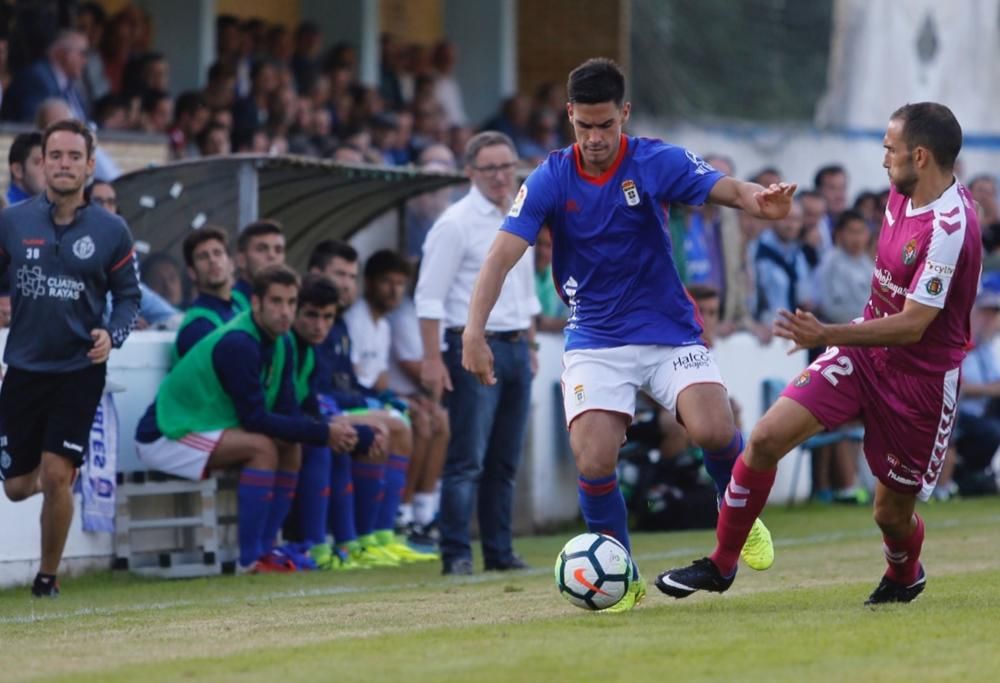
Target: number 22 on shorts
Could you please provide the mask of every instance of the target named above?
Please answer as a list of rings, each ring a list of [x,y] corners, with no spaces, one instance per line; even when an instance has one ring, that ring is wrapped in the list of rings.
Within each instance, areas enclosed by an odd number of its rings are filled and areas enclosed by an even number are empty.
[[[837,386],[839,381],[839,376],[848,376],[852,374],[854,370],[853,364],[850,358],[846,356],[840,356],[836,358],[836,364],[831,364],[823,368],[822,365],[837,356],[840,352],[839,347],[834,346],[828,348],[825,352],[818,357],[814,363],[809,366],[809,369],[820,372],[825,379],[830,382],[832,386]]]

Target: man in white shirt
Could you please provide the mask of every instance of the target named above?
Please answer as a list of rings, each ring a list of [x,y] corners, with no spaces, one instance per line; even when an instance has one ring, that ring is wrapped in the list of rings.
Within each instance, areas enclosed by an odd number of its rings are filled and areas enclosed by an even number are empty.
[[[511,526],[515,476],[521,455],[530,401],[531,378],[536,365],[533,319],[541,310],[534,288],[533,255],[528,252],[512,269],[486,325],[487,339],[495,358],[497,383],[486,387],[461,367],[462,336],[475,280],[514,196],[517,157],[514,143],[503,133],[488,131],[474,136],[466,146],[464,164],[472,185],[468,194],[444,212],[428,233],[415,298],[424,350],[420,381],[434,399],[446,392],[452,434],[443,474],[439,524],[443,574],[472,574],[469,528],[473,502],[478,491],[479,525],[486,570],[505,570],[527,567],[513,551]],[[441,352],[442,329],[445,351]]]

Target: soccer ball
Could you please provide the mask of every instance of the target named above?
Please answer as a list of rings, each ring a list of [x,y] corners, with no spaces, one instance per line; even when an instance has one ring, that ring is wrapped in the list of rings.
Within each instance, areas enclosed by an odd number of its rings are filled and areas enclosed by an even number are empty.
[[[628,552],[620,542],[608,535],[593,533],[584,533],[568,541],[557,558],[555,566],[555,580],[560,593],[571,603],[583,609],[600,610],[608,608],[619,602],[628,590],[632,575],[632,562]]]

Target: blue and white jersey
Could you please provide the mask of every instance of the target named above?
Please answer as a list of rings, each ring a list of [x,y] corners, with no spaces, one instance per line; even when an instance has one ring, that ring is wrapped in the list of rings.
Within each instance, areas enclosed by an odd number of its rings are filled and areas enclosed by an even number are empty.
[[[713,185],[724,176],[691,152],[656,140],[622,136],[617,159],[603,175],[596,177],[585,174],[576,145],[552,153],[524,182],[501,228],[534,244],[540,226],[549,224],[553,237],[553,276],[558,292],[571,309],[566,334],[566,350],[604,348],[633,344],[681,346],[700,343],[701,327],[674,265],[667,223],[669,203],[703,205]]]

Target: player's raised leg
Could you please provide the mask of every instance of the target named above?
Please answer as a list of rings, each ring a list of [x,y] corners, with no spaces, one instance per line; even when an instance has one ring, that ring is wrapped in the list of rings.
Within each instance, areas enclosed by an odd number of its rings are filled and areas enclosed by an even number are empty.
[[[675,598],[683,598],[698,590],[722,592],[728,589],[734,580],[739,556],[754,523],[766,503],[773,485],[779,460],[796,446],[824,428],[812,413],[796,401],[782,396],[753,429],[748,445],[734,466],[731,481],[724,495],[717,526],[717,546],[711,556],[697,561],[687,567],[669,570],[657,578],[656,585],[663,592]]]
[[[720,507],[730,482],[733,468],[745,445],[742,433],[736,426],[727,391],[722,384],[711,382],[702,382],[689,385],[680,392],[677,398],[677,413],[692,438],[703,450],[705,468],[715,483]],[[744,562],[751,568],[758,571],[770,568],[774,561],[774,548],[770,532],[758,517],[754,522],[741,553]]]
[[[915,512],[916,495],[894,491],[878,481],[875,494],[874,517],[883,534],[883,547],[888,567],[879,584],[866,601],[865,605],[873,605],[897,602],[910,602],[922,592],[926,583],[926,576],[919,559],[924,537],[924,522]]]

